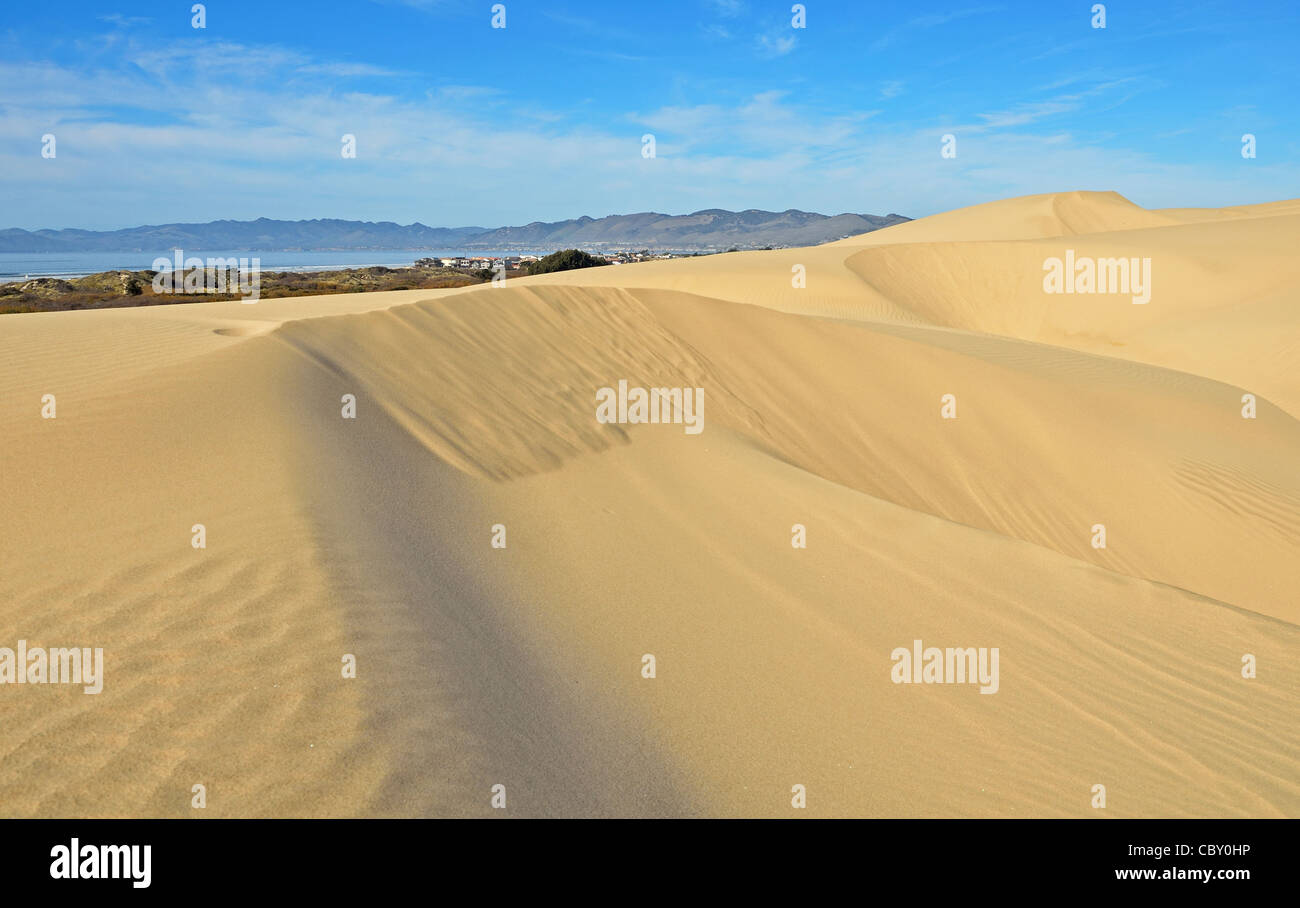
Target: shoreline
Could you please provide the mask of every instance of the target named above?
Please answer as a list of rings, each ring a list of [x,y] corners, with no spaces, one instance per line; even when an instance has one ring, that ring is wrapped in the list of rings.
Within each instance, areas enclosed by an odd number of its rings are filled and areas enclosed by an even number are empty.
[[[183,255],[205,260],[235,258],[256,259],[262,272],[312,274],[381,267],[392,269],[414,268],[423,260],[456,260],[495,263],[505,261],[508,270],[523,262],[535,261],[557,249],[374,250],[374,257],[347,261],[345,257],[369,255],[368,250],[188,250]],[[151,257],[144,251],[117,253],[85,252],[57,253],[0,253],[0,286],[42,279],[75,280],[110,273],[150,271],[159,256]],[[791,247],[735,245],[724,248],[655,248],[634,245],[605,248],[605,244],[592,244],[581,250],[619,264],[652,259],[692,258],[732,251],[757,251]],[[86,260],[92,256],[100,259],[91,267],[54,267],[59,259]],[[29,257],[51,255],[51,262],[38,262]],[[322,256],[320,261],[293,261],[307,256]],[[38,265],[46,267],[13,267],[16,265]]]

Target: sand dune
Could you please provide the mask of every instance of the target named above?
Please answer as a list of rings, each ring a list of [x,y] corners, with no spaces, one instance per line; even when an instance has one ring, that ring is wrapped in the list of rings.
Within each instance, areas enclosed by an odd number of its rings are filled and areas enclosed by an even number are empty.
[[[564,272],[480,288],[7,316],[0,320],[0,417],[6,449],[0,480],[0,645],[104,647],[104,692],[93,696],[67,685],[0,686],[8,732],[0,742],[0,814],[8,816],[1300,816],[1300,472],[1300,267],[1291,251],[1300,232],[1300,201],[1215,210],[1145,210],[1112,193],[1061,193],[979,205],[819,247]],[[705,430],[596,422],[595,391],[622,379],[646,387],[703,387]],[[969,684],[893,684],[891,652],[917,639],[936,646],[999,648],[1000,685],[991,697]],[[1127,294],[1044,294],[1043,261],[1068,249],[1078,256],[1151,258],[1151,300],[1135,306]],[[57,419],[41,419],[42,394],[57,396]],[[342,395],[356,395],[357,419],[340,417]],[[793,785],[807,786],[807,810],[791,808]],[[507,810],[489,806],[494,784],[507,788]],[[208,807],[190,807],[194,784],[207,785]],[[357,656],[357,678],[342,678],[342,654]],[[941,418],[942,395],[955,395],[957,419]],[[1256,657],[1259,677],[1242,678],[1242,655]],[[791,547],[792,525],[806,526],[807,548]],[[1241,418],[1245,393],[1257,396],[1255,419]],[[507,548],[490,546],[495,524],[506,526]],[[207,548],[190,546],[196,523],[206,526]],[[1107,787],[1106,809],[1090,806],[1096,784]],[[656,656],[656,678],[642,678],[643,655]]]

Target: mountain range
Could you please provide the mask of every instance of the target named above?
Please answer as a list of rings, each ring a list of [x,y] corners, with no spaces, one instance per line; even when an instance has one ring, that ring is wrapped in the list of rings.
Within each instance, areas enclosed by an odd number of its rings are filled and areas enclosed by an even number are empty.
[[[739,212],[711,208],[686,215],[670,215],[650,212],[592,218],[587,216],[556,222],[537,222],[515,227],[431,227],[418,223],[403,226],[395,223],[324,219],[289,221],[261,218],[251,221],[220,220],[199,224],[178,223],[102,231],[75,229],[0,229],[0,252],[23,253],[52,252],[145,252],[170,250],[325,251],[380,249],[539,250],[567,247],[595,249],[633,247],[669,251],[816,245],[911,220],[895,213],[883,216],[848,213],[830,216],[791,209],[780,213],[751,209]]]

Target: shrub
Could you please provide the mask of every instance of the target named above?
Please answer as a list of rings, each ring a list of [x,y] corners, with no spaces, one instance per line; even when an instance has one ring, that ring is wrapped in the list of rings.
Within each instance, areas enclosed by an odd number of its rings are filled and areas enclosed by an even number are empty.
[[[567,249],[550,254],[527,266],[527,274],[532,275],[606,265],[609,263],[603,258],[594,256],[577,249]]]

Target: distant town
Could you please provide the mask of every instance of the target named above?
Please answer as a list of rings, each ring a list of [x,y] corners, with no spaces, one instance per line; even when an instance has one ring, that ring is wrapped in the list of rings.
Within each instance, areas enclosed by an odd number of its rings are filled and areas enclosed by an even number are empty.
[[[542,256],[522,253],[517,255],[496,256],[474,255],[447,257],[426,257],[415,260],[415,268],[445,268],[466,271],[496,270],[502,263],[506,272],[525,271],[528,266],[541,260]],[[590,253],[610,265],[618,265],[701,256],[727,252],[760,249],[768,250],[788,247],[767,245],[762,247],[742,246],[694,251],[653,251],[649,249],[594,251]]]

